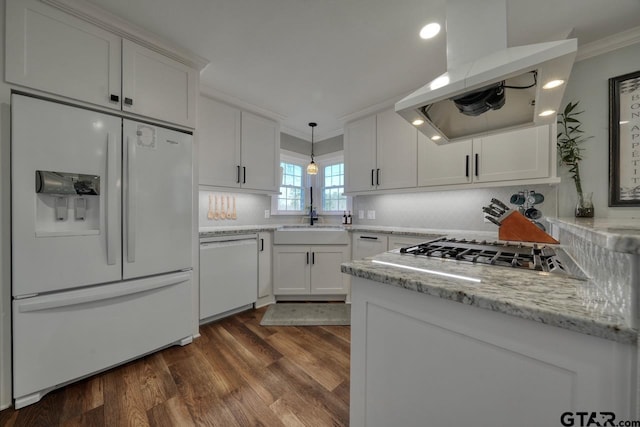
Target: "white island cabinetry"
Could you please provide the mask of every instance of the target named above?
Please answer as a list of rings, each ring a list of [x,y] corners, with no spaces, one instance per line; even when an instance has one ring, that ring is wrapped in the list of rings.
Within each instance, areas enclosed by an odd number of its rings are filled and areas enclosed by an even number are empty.
[[[614,413],[618,420],[635,419],[635,385],[636,381],[635,346],[571,331],[377,282],[357,277],[352,277],[351,426],[433,425],[438,426],[499,426],[514,425],[531,427],[560,425],[562,413],[581,411],[604,411]]]

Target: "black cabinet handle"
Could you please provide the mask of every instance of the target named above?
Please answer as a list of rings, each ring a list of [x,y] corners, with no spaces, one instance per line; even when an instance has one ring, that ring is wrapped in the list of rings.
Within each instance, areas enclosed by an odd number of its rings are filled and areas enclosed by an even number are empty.
[[[315,252],[312,252],[312,264],[315,264]]]
[[[243,183],[246,183],[246,167],[243,167]]]
[[[110,97],[110,101],[113,102],[119,102],[119,96],[117,95],[111,94]]]
[[[374,183],[374,169],[371,169],[371,186],[372,186],[376,185]]]
[[[470,157],[471,156],[467,155],[466,156],[465,174],[468,179],[469,176],[469,171]]]
[[[124,104],[130,106],[134,105],[133,104],[133,102],[132,98],[125,97],[124,100]]]
[[[380,168],[376,169],[376,185],[380,185],[379,182],[380,169],[378,169]]]
[[[479,155],[477,152],[475,155],[475,176],[478,177],[479,177]]]
[[[240,183],[240,165],[237,165],[237,183]]]
[[[260,250],[261,252],[264,251],[264,240],[262,237],[260,240],[261,244],[261,248]]]
[[[306,252],[306,264],[309,264],[309,252]]]
[[[378,240],[378,237],[370,236],[360,236],[360,239],[374,240]]]

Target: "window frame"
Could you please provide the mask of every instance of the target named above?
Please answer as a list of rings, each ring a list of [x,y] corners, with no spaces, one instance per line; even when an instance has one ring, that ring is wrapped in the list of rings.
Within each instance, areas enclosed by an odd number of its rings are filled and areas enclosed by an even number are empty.
[[[339,163],[343,163],[343,192],[344,190],[344,178],[346,175],[346,165],[344,165],[344,151],[337,151],[320,156],[316,156],[316,162],[319,168],[319,172],[316,176],[317,188],[314,192],[314,200],[322,200],[322,195],[324,187],[324,182],[325,178],[324,173],[326,167]],[[344,214],[344,210],[334,211],[326,211],[322,209],[322,203],[319,204],[317,210],[318,214],[327,215],[338,215],[342,216]],[[352,196],[346,196],[346,212],[352,210]]]
[[[308,205],[308,198],[309,200],[308,191],[309,185],[308,183],[309,179],[306,173],[306,167],[308,163],[308,158],[302,154],[288,151],[289,150],[280,150],[280,158],[278,162],[278,167],[280,167],[280,163],[284,162],[287,163],[294,164],[302,168],[302,188],[304,200],[303,201],[303,210],[289,211],[288,210],[282,211],[278,209],[278,200],[281,193],[274,194],[271,198],[271,215],[294,215],[298,216],[307,214],[306,209]],[[279,177],[278,190],[282,185],[282,181],[283,171],[278,172]]]

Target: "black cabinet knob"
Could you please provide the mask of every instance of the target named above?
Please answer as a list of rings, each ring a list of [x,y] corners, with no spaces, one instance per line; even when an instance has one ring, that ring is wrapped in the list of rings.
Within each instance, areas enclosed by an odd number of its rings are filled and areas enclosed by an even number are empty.
[[[119,96],[117,95],[111,94],[110,97],[110,101],[113,102],[119,102]]]
[[[125,97],[124,100],[124,104],[130,106],[134,105],[133,104],[133,102],[132,98]]]

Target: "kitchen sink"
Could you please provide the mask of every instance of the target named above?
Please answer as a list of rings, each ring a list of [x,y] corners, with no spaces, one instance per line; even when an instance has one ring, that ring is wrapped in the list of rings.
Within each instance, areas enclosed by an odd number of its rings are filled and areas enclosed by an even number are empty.
[[[285,225],[278,228],[274,231],[274,245],[292,244],[311,245],[339,245],[348,244],[349,240],[348,232],[342,227],[338,225]]]

